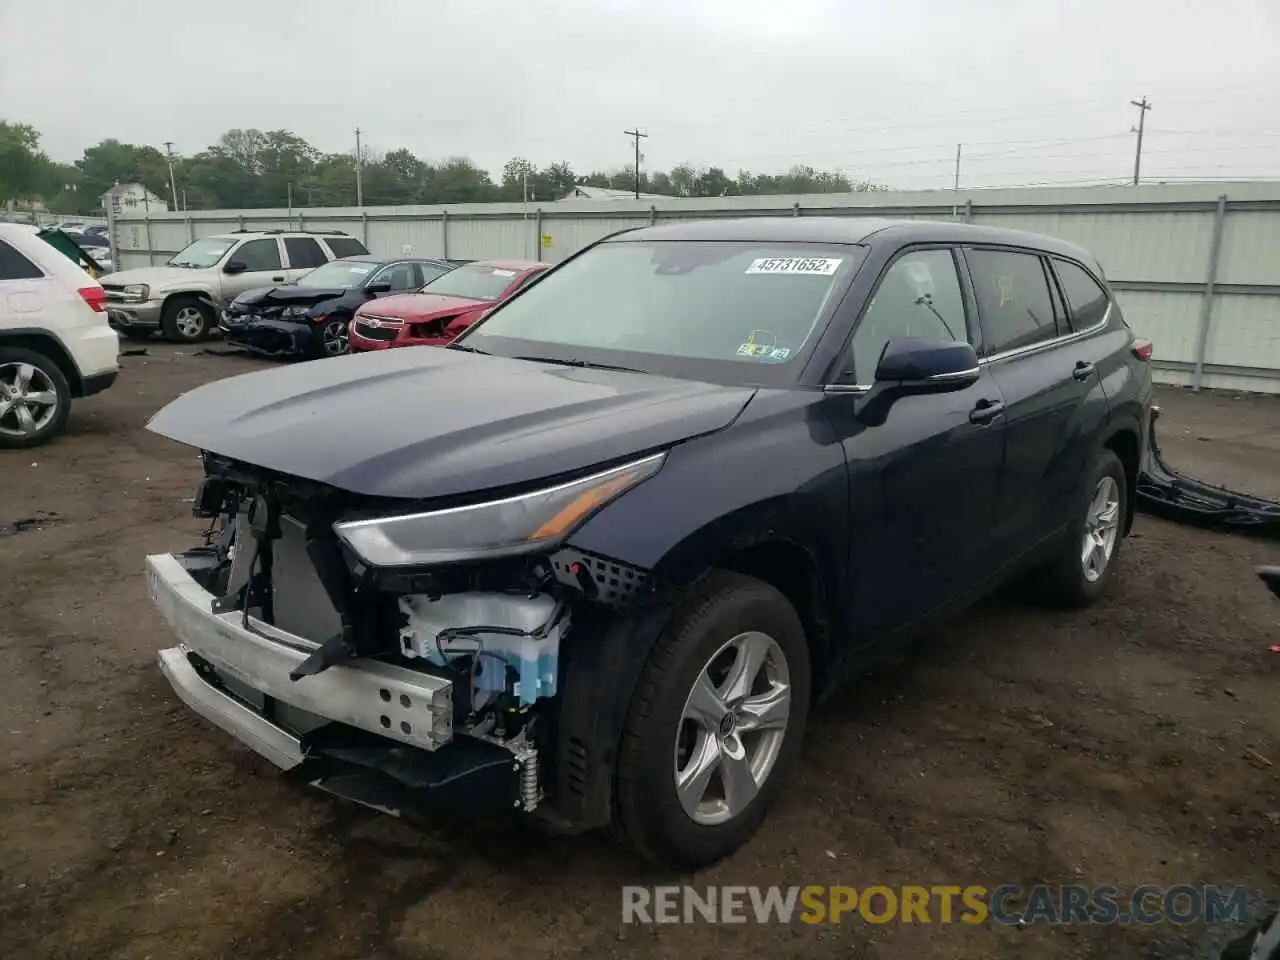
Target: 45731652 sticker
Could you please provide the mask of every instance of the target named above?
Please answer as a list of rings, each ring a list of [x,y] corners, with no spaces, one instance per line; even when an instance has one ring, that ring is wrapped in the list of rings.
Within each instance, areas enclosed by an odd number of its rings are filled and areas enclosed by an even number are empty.
[[[776,258],[759,258],[752,261],[745,271],[746,274],[776,274],[830,276],[836,272],[842,262],[841,258],[774,257]]]

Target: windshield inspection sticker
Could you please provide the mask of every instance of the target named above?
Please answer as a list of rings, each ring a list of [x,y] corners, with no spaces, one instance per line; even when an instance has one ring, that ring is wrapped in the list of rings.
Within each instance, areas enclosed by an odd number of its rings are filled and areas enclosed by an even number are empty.
[[[776,337],[770,331],[762,330],[755,330],[750,332],[746,341],[737,348],[737,356],[751,357],[769,362],[781,362],[786,360],[792,352],[789,348],[781,348],[776,346]]]
[[[761,258],[753,261],[746,270],[745,274],[778,274],[830,276],[836,272],[842,262],[841,258]]]
[[[491,271],[492,276],[509,277],[514,277],[517,272],[509,270],[496,268]]]

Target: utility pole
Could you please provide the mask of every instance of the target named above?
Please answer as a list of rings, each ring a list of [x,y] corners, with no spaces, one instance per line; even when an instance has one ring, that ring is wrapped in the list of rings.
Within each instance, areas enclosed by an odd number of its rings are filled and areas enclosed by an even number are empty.
[[[640,199],[640,163],[641,159],[640,146],[640,140],[648,137],[648,134],[641,132],[637,126],[635,129],[623,131],[626,136],[633,138],[634,144],[634,185],[635,199]]]
[[[953,185],[953,192],[956,196],[953,202],[953,220],[958,216],[958,197],[962,144],[958,143],[956,148],[954,172]]]
[[[1131,104],[1139,109],[1139,120],[1136,128],[1137,138],[1133,180],[1133,185],[1139,185],[1141,160],[1145,123],[1145,114],[1151,110],[1151,106],[1145,94],[1140,100],[1130,100]]]
[[[178,195],[176,188],[176,183],[174,173],[172,148],[173,142],[167,141],[163,144],[165,148],[170,182],[172,207],[176,212],[179,208]]]
[[[355,130],[356,144],[355,163],[357,207],[363,207],[362,170],[362,161],[361,132],[358,126]]]

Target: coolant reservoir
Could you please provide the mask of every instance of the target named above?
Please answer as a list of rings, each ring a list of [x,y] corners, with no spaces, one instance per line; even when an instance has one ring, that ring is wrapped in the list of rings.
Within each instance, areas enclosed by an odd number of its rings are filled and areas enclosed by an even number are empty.
[[[485,700],[508,689],[507,666],[516,673],[510,691],[523,706],[555,694],[559,643],[569,623],[566,615],[541,639],[487,631],[452,639],[439,637],[442,632],[458,628],[504,627],[530,633],[543,627],[555,612],[556,601],[546,594],[529,595],[480,592],[445,594],[435,601],[424,595],[411,595],[399,598],[399,606],[407,621],[400,631],[401,651],[406,658],[421,658],[442,666],[462,655],[476,657],[474,694]]]

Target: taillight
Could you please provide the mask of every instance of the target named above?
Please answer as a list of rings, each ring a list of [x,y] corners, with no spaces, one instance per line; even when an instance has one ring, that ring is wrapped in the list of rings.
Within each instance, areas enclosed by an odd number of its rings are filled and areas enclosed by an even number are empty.
[[[1134,341],[1131,347],[1132,352],[1134,356],[1143,361],[1149,361],[1153,353],[1153,346],[1152,342],[1146,339],[1139,338]]]
[[[98,286],[87,287],[79,288],[77,292],[91,308],[96,312],[104,312],[105,308],[106,294],[102,287]]]

